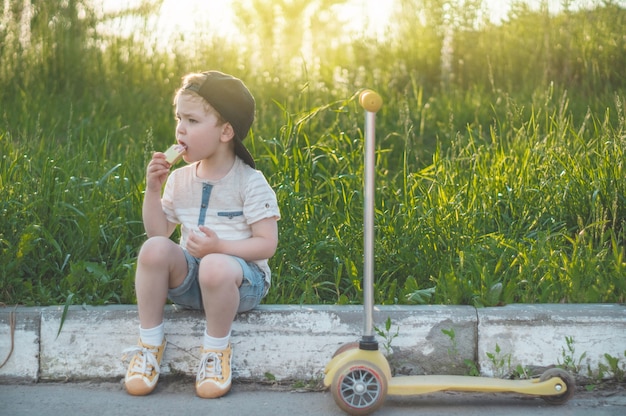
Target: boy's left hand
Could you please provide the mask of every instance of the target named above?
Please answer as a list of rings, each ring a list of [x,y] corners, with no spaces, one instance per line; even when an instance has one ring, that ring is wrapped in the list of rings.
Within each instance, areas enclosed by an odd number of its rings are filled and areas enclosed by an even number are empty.
[[[209,254],[219,252],[218,248],[220,240],[216,233],[206,226],[201,225],[199,228],[200,232],[194,232],[190,233],[186,246],[189,253],[194,257],[201,258]]]

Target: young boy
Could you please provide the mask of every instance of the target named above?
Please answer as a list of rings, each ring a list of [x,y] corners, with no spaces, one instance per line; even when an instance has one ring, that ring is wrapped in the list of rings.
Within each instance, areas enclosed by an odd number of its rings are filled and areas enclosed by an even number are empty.
[[[254,118],[255,102],[247,87],[238,78],[216,71],[184,76],[182,87],[176,92],[174,102],[177,120],[176,141],[186,149],[183,158],[188,165],[170,173],[170,166],[164,153],[155,152],[147,168],[146,188],[142,212],[144,226],[148,237],[138,256],[135,283],[140,324],[139,345],[124,351],[131,359],[125,379],[126,391],[133,395],[146,395],[153,391],[158,381],[161,360],[166,346],[163,321],[166,299],[186,308],[203,310],[206,320],[201,359],[196,378],[196,394],[204,398],[221,397],[230,390],[232,350],[230,342],[231,326],[236,314],[256,307],[268,291],[271,276],[267,261],[276,251],[278,238],[277,223],[280,217],[275,194],[261,172],[255,169],[254,160],[242,142],[247,135]],[[177,224],[182,224],[180,245],[169,239]]]

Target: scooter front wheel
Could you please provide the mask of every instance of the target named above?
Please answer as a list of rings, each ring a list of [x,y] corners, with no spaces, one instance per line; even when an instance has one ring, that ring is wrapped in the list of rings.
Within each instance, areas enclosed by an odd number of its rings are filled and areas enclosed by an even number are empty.
[[[352,342],[341,345],[335,352],[332,357],[333,358],[347,351],[348,351],[359,348],[359,341],[354,341],[356,342]]]
[[[546,381],[552,378],[557,377],[561,379],[564,383],[567,390],[563,393],[550,396],[541,396],[543,400],[550,404],[556,405],[560,405],[566,402],[574,395],[576,384],[574,377],[568,372],[562,369],[558,368],[552,368],[544,372],[540,377],[540,381]]]
[[[383,372],[375,365],[366,361],[355,361],[347,363],[336,372],[331,385],[332,394],[335,401],[342,410],[351,415],[367,415],[379,409],[383,404],[386,398],[388,386],[388,382]]]

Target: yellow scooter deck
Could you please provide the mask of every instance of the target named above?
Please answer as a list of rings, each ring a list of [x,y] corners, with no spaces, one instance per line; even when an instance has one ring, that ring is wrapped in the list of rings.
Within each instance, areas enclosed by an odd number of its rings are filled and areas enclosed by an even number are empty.
[[[388,395],[416,395],[444,391],[485,392],[507,392],[531,395],[545,396],[563,393],[567,392],[567,386],[559,377],[543,381],[538,379],[522,380],[511,380],[480,377],[445,375],[423,375],[419,376],[397,376],[388,380]]]

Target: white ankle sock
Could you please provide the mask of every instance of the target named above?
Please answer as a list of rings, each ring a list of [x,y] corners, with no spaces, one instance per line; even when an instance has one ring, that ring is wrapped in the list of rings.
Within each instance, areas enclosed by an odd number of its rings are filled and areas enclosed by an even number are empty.
[[[163,343],[164,339],[164,323],[162,322],[161,324],[153,328],[145,329],[140,327],[140,338],[142,343],[152,346],[159,346]]]
[[[228,346],[231,333],[230,332],[226,337],[222,338],[217,338],[209,336],[205,330],[203,341],[203,345],[204,349],[217,350],[225,350]]]

